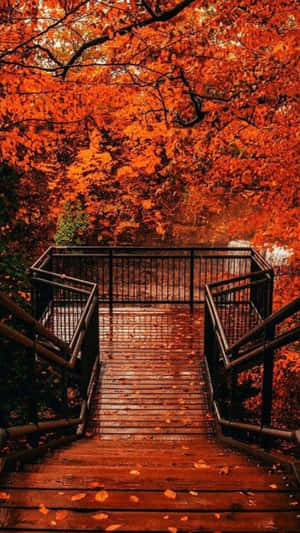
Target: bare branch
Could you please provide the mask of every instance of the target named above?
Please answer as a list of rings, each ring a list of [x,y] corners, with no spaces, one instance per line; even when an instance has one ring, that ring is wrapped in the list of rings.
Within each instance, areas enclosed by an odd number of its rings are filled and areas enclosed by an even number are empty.
[[[58,20],[43,30],[31,37],[25,41],[19,44],[15,47],[0,54],[0,60],[8,55],[10,55],[25,47],[36,39],[44,35],[59,25],[66,20],[69,16],[77,11],[83,6],[89,2],[89,0],[84,0],[75,6],[62,17]]]
[[[164,22],[168,21],[173,18],[183,10],[194,2],[196,0],[183,0],[175,6],[163,12],[149,17],[143,20],[138,20],[115,31],[114,36],[121,35],[125,35],[131,32],[133,29],[145,27],[154,23],[160,22]],[[67,73],[70,68],[85,51],[89,49],[103,44],[109,41],[110,39],[109,35],[107,34],[100,37],[91,40],[81,45],[77,51],[73,55],[65,66],[63,70],[63,79],[67,74]]]
[[[190,120],[183,120],[178,113],[177,118],[177,122],[183,127],[190,127],[203,120],[205,114],[202,110],[202,100],[199,95],[193,91],[188,80],[187,79],[182,68],[180,68],[180,77],[183,83],[187,88],[195,113],[194,117]]]

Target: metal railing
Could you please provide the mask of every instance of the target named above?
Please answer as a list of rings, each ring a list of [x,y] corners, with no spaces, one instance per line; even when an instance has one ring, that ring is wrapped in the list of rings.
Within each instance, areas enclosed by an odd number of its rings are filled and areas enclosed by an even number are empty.
[[[216,418],[224,433],[239,441],[254,442],[265,449],[271,449],[276,441],[288,441],[300,445],[299,412],[294,417],[295,428],[272,427],[274,379],[274,361],[277,351],[300,339],[299,313],[300,307],[300,296],[279,311],[272,314],[273,273],[271,269],[259,272],[253,269],[251,274],[233,278],[206,286],[205,311],[205,338],[204,343],[205,361],[209,379],[211,397]]]
[[[280,333],[275,329],[285,320],[291,320],[300,307],[298,299],[278,313],[272,314],[273,271],[260,254],[250,248],[214,248],[194,247],[184,248],[84,247],[49,247],[31,268],[33,317],[26,313],[5,296],[1,294],[0,303],[7,316],[0,323],[0,333],[6,352],[20,354],[23,366],[16,388],[16,400],[13,406],[13,417],[2,415],[0,435],[2,443],[26,437],[36,451],[55,444],[60,433],[65,438],[72,438],[84,428],[99,356],[98,302],[108,305],[112,311],[113,304],[188,304],[192,310],[195,304],[205,303],[205,355],[215,413],[223,430],[242,438],[258,434],[266,447],[271,436],[298,442],[300,437],[298,429],[275,428],[271,426],[272,415],[273,369],[274,351],[299,338],[299,327],[293,327]],[[253,418],[246,419],[245,392],[240,381],[241,373],[257,367],[264,369],[255,377],[261,378],[261,418],[258,424]],[[7,465],[32,451],[18,450],[3,463]],[[24,409],[20,410],[20,391],[25,398]]]
[[[240,276],[250,272],[265,270],[267,266],[262,256],[250,248],[233,248],[221,247],[217,248],[195,247],[178,248],[167,247],[163,248],[153,247],[97,247],[52,247],[41,260],[41,264],[46,261],[51,270],[96,283],[98,287],[99,300],[103,303],[107,303],[112,308],[114,304],[128,304],[132,303],[149,304],[162,304],[166,303],[189,304],[191,308],[196,304],[203,303],[205,298],[205,284],[233,276]]]
[[[49,255],[46,251],[31,269],[32,281],[32,296],[33,316],[27,313],[4,294],[0,292],[0,303],[2,314],[0,325],[1,348],[4,353],[7,364],[8,392],[6,400],[11,400],[9,412],[3,411],[1,417],[0,444],[1,450],[5,446],[9,451],[3,454],[1,460],[1,469],[9,468],[27,457],[31,457],[67,439],[75,438],[84,431],[93,385],[99,362],[98,296],[96,284],[51,272]],[[13,362],[14,376],[10,381],[9,356],[10,352],[20,359]]]

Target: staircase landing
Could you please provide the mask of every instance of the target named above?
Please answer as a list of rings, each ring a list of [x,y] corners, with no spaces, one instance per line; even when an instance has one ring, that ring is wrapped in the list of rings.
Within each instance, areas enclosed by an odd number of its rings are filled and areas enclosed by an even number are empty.
[[[267,468],[235,450],[226,448],[216,441],[213,424],[208,408],[206,381],[202,363],[202,313],[196,311],[192,317],[186,308],[156,308],[129,308],[116,309],[112,316],[104,310],[100,317],[103,364],[99,382],[94,395],[88,432],[90,436],[56,451],[38,463],[25,467],[23,472],[11,474],[2,479],[0,489],[3,504],[0,513],[0,523],[4,531],[143,531],[176,533],[195,531],[219,532],[300,531],[300,493],[292,478],[288,479],[277,467]]]

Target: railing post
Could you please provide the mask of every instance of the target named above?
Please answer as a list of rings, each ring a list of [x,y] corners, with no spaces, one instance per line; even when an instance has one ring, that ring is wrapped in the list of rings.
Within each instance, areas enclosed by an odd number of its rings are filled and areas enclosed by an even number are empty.
[[[270,280],[269,278],[268,289],[268,303],[267,316],[271,315],[273,311],[273,299],[274,281],[274,271],[273,269],[269,272]]]
[[[37,310],[37,289],[35,285],[34,279],[35,275],[34,271],[30,269],[30,280],[31,300],[31,313],[35,319],[36,318],[37,318],[38,313]]]
[[[29,371],[26,377],[25,389],[27,389],[27,394],[29,423],[38,423],[37,398],[37,391],[35,373],[35,359],[36,361],[35,344],[37,335],[33,327],[29,327],[28,335],[34,343],[34,349],[29,348],[26,350],[27,354],[27,360],[29,364]],[[37,447],[39,440],[39,433],[34,433],[29,435],[27,439],[29,443],[32,447]]]
[[[111,313],[113,309],[113,251],[111,248],[109,251],[109,307]]]
[[[190,254],[190,308],[191,312],[193,311],[194,303],[194,249],[191,249]]]
[[[274,355],[274,349],[267,349],[264,354],[263,375],[262,398],[261,426],[270,426],[272,418],[272,407],[273,385],[273,377]],[[265,342],[274,339],[274,326],[267,328],[265,335]],[[262,447],[268,448],[270,444],[270,441],[268,437],[262,437],[261,442]]]

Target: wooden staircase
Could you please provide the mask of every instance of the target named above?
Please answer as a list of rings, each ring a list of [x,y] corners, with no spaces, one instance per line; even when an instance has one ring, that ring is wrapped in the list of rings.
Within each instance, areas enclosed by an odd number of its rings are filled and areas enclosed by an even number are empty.
[[[209,412],[204,369],[202,363],[202,346],[203,316],[201,312],[192,314],[182,308],[124,308],[113,313],[102,312],[100,316],[101,346],[103,365],[99,382],[94,395],[87,437],[55,451],[39,462],[26,466],[22,471],[6,475],[1,479],[0,494],[1,501],[0,522],[3,531],[35,532],[50,531],[143,531],[176,533],[195,531],[219,532],[300,531],[300,489],[293,478],[288,478],[276,464],[267,467],[239,452],[217,442],[212,418]]]

